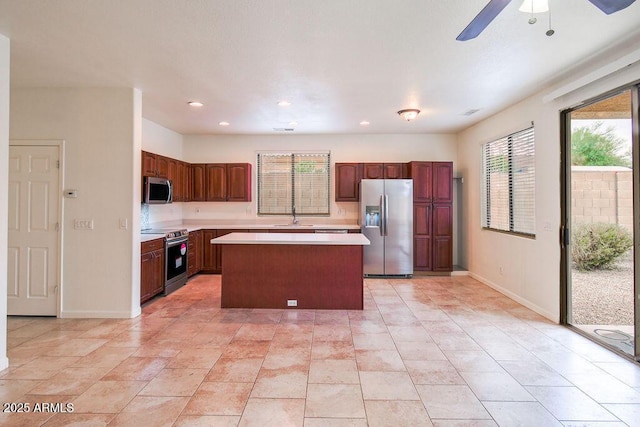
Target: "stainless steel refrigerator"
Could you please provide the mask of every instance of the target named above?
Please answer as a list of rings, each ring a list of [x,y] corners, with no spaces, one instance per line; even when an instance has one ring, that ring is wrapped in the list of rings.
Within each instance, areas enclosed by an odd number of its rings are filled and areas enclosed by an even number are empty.
[[[364,276],[409,276],[413,274],[413,181],[400,179],[362,179],[360,185],[360,218],[361,232],[371,241],[370,245],[364,247]]]

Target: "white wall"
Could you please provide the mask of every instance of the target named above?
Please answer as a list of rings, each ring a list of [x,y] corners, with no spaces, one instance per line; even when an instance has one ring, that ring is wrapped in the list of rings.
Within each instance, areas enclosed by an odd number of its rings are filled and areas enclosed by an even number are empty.
[[[7,258],[8,236],[8,155],[10,92],[9,86],[10,74],[10,40],[4,36],[0,34],[0,371],[8,366],[6,339],[7,335]]]
[[[191,163],[200,163],[215,162],[226,163],[235,162],[252,164],[253,181],[251,202],[203,203],[192,202],[183,204],[183,217],[187,220],[194,220],[215,218],[220,219],[256,219],[256,156],[258,151],[279,150],[330,150],[332,167],[331,188],[331,220],[356,221],[358,216],[358,204],[346,202],[336,203],[334,195],[333,164],[337,162],[405,162],[413,160],[454,161],[454,170],[457,165],[456,136],[443,134],[419,135],[227,135],[223,136],[207,135],[184,135],[184,160]]]
[[[62,255],[61,317],[134,317],[140,313],[139,298],[139,228],[140,194],[132,188],[140,188],[141,110],[141,94],[133,89],[98,88],[84,89],[55,88],[12,89],[11,98],[10,139],[65,139],[65,157],[62,163],[65,188],[78,190],[78,199],[64,199],[62,225],[63,246]],[[91,230],[77,230],[73,228],[74,219],[93,219],[95,228]],[[127,220],[127,230],[120,227],[120,220]]]
[[[183,160],[183,135],[175,132],[147,119],[142,119],[142,150],[169,157],[174,159]],[[147,228],[153,226],[160,226],[164,223],[180,222],[182,219],[182,203],[174,203],[163,205],[143,205],[141,209],[141,216],[142,228]]]
[[[460,133],[458,137],[458,174],[464,178],[463,191],[463,201],[465,218],[463,225],[464,242],[461,252],[462,263],[468,267],[470,274],[552,320],[558,321],[560,310],[560,248],[559,244],[560,210],[560,111],[593,97],[640,78],[640,64],[635,64],[559,98],[545,103],[544,98],[553,90],[573,82],[611,62],[611,52],[608,57],[584,67],[581,73],[570,76],[555,88],[549,88]],[[529,126],[531,121],[535,121],[536,155],[536,239],[528,239],[481,229],[480,202],[481,180],[481,144]],[[620,51],[616,54],[621,57],[629,52]]]

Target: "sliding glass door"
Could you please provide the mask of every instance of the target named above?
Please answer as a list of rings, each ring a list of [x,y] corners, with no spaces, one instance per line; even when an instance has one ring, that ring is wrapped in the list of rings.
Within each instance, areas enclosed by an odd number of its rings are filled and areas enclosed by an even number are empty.
[[[639,197],[638,172],[640,168],[638,144],[638,86],[631,86],[606,95],[573,109],[563,112],[563,201],[562,256],[563,293],[562,322],[574,328],[579,332],[626,356],[640,360],[640,306],[638,281],[635,274],[640,256],[638,231]]]

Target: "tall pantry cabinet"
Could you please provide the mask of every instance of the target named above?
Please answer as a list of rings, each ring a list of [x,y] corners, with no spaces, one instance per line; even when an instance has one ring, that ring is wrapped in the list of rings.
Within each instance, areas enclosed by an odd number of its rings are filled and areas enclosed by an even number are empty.
[[[449,272],[453,271],[453,238],[452,234],[453,220],[453,167],[452,162],[409,162],[409,176],[413,179],[414,191],[414,270],[420,271]]]

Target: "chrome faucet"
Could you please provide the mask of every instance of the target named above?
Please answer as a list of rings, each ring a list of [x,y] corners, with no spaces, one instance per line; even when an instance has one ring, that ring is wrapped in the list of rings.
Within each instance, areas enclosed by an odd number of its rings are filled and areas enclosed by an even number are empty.
[[[296,216],[295,204],[294,206],[293,204],[292,208],[292,212],[293,218],[292,223],[293,225],[297,225],[299,222],[299,221]]]

